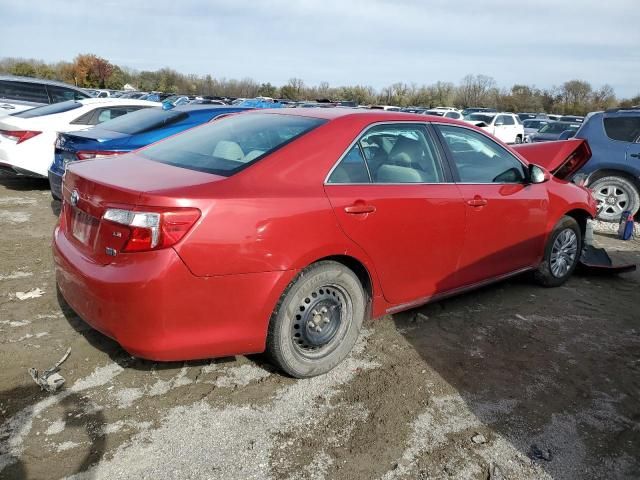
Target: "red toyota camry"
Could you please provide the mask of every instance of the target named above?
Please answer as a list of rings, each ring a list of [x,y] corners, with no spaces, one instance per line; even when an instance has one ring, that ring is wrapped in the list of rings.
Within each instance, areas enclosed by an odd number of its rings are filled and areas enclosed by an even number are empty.
[[[273,362],[294,377],[308,377],[327,372],[347,356],[355,342],[364,319],[407,309],[530,270],[544,286],[559,286],[571,275],[579,258],[587,218],[595,216],[596,205],[587,190],[564,179],[590,158],[589,146],[580,139],[510,148],[475,127],[439,117],[342,109],[295,109],[251,112],[229,116],[120,157],[77,162],[65,173],[63,206],[53,245],[58,286],[69,305],[90,325],[119,342],[131,354],[155,360],[187,360],[267,351]]]

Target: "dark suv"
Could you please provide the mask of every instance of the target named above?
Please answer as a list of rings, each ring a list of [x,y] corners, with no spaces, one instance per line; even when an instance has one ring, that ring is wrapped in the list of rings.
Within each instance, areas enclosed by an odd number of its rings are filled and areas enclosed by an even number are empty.
[[[86,98],[91,98],[89,94],[80,89],[61,82],[25,77],[0,75],[0,115],[14,113],[34,107],[70,100],[78,100]]]
[[[603,206],[599,218],[606,221],[618,221],[622,212],[628,210],[635,215],[640,207],[640,108],[616,109],[588,114],[574,138],[587,139],[592,151],[592,157],[578,173],[588,174],[588,186],[592,189],[597,200]]]

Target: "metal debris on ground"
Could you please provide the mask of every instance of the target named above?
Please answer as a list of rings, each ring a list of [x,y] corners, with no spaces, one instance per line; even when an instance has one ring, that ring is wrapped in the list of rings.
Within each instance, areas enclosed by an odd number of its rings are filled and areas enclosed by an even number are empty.
[[[477,433],[470,439],[474,442],[472,443],[481,444],[487,443],[485,442],[487,441],[485,437],[485,436],[479,433]]]
[[[36,368],[29,368],[28,371],[35,383],[39,385],[41,389],[51,393],[53,393],[60,389],[65,382],[65,379],[58,373],[62,364],[66,361],[70,354],[72,348],[68,348],[62,358],[52,367],[40,373]]]
[[[552,460],[552,453],[550,449],[540,449],[536,444],[532,444],[530,450],[529,457],[535,460],[536,459],[544,460],[548,462]]]
[[[39,288],[35,288],[27,292],[16,292],[15,296],[19,300],[24,300],[28,299],[41,297],[45,292]]]

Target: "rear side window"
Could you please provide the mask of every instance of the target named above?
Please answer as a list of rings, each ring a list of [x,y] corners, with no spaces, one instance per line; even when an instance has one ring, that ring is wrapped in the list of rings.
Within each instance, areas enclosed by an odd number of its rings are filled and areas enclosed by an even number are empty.
[[[13,114],[12,116],[23,118],[30,118],[55,114],[66,112],[81,107],[81,103],[72,100],[72,101],[61,102],[59,103],[37,107]]]
[[[6,81],[0,81],[0,98],[13,100],[17,100],[40,103],[49,104],[49,98],[45,86],[41,84],[30,82]]]
[[[336,184],[361,183],[370,183],[370,176],[362,153],[358,144],[356,143],[336,167],[331,174],[327,183]]]
[[[608,137],[614,140],[629,142],[640,142],[640,116],[638,117],[620,117],[604,118],[604,128]]]
[[[47,85],[47,89],[51,97],[52,103],[62,102],[70,100],[80,100],[86,98],[90,98],[90,96],[88,95],[72,89],[58,86]]]
[[[132,135],[142,133],[171,125],[180,121],[188,117],[188,113],[172,110],[164,110],[158,107],[140,110],[103,123],[103,128],[120,133]]]
[[[326,120],[299,116],[271,114],[249,114],[230,116],[188,131],[142,150],[140,154],[149,159],[174,166],[225,176],[230,176],[324,123]]]

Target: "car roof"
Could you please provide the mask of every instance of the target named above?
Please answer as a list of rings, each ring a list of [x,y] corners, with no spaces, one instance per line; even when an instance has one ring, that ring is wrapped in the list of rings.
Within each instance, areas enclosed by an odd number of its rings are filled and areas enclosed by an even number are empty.
[[[328,120],[333,120],[351,117],[369,123],[392,121],[408,121],[419,122],[432,121],[440,123],[450,123],[453,125],[468,125],[461,121],[449,118],[432,115],[418,114],[396,111],[388,111],[376,109],[357,109],[332,107],[330,108],[322,108],[292,109],[285,108],[271,109],[255,109],[246,113],[250,115],[259,114],[274,114],[307,117]]]
[[[244,110],[254,110],[248,107],[243,107],[231,105],[202,104],[188,104],[184,105],[180,105],[170,109],[172,111],[186,112],[201,111],[229,110],[239,111]]]
[[[162,103],[152,101],[133,99],[124,98],[124,99],[116,97],[114,98],[109,97],[99,98],[91,98],[76,100],[80,103],[84,105],[94,105],[98,104],[117,105],[130,105],[155,106],[160,106]]]
[[[82,89],[72,85],[62,82],[51,80],[28,77],[8,75],[0,75],[0,81],[18,81],[26,83],[35,83],[55,86],[59,86],[69,88],[76,90],[82,91]]]

